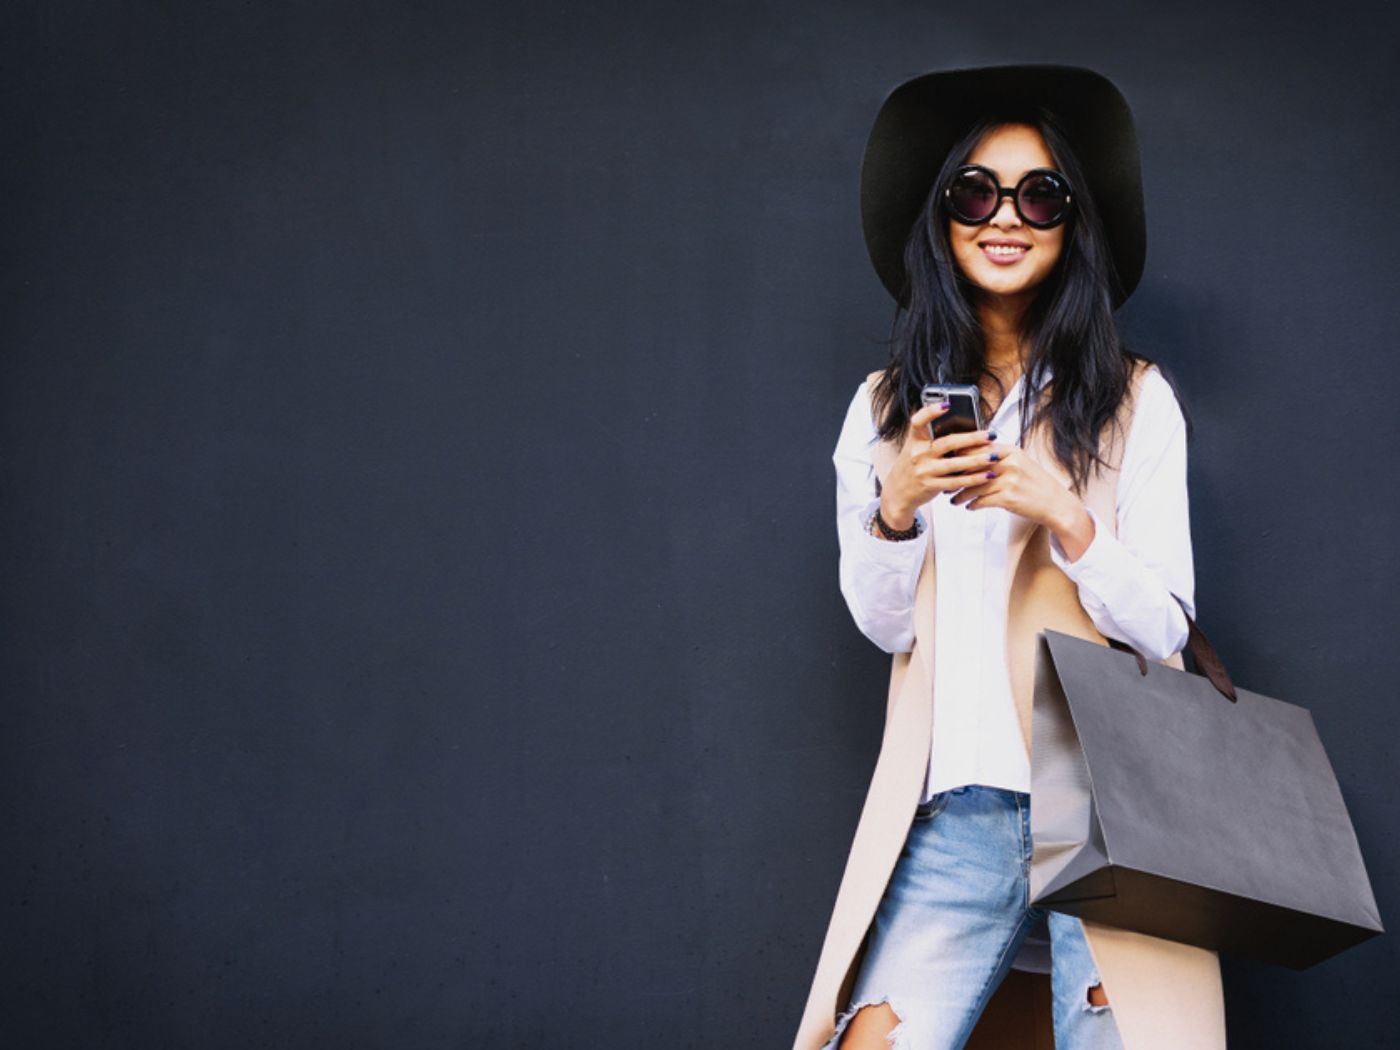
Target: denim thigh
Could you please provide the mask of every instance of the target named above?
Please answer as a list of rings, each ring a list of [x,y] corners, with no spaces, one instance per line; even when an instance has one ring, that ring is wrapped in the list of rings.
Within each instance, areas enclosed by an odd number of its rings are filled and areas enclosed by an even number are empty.
[[[973,784],[940,792],[918,807],[872,926],[850,1001],[825,1049],[837,1047],[845,1027],[861,1006],[886,1002],[902,1021],[892,1034],[894,1050],[961,1050],[1028,933],[1048,913],[1029,906],[1029,797],[1026,793]],[[1058,1050],[1122,1050],[1109,1008],[1089,1006],[1086,989],[1098,980],[1079,919],[1049,912],[1056,1040]]]
[[[901,1019],[893,1046],[921,1050],[951,1050],[962,1047],[1036,917],[1028,909],[1022,857],[1022,815],[1024,794],[978,785],[967,785],[936,794],[918,809],[872,925],[869,942],[852,991],[852,1008],[841,1018],[829,1047],[835,1047],[848,1018],[863,1004],[886,1001]]]

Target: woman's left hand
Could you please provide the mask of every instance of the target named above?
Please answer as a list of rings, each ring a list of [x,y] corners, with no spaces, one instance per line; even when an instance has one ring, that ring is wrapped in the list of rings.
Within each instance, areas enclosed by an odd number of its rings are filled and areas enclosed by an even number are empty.
[[[978,475],[968,475],[970,482],[952,497],[951,502],[974,510],[986,507],[1000,507],[1044,525],[1053,531],[1070,560],[1076,560],[1094,537],[1093,520],[1078,497],[1019,446],[997,443],[988,443],[975,449],[975,454],[989,457],[995,453],[996,461],[988,458],[987,470]]]

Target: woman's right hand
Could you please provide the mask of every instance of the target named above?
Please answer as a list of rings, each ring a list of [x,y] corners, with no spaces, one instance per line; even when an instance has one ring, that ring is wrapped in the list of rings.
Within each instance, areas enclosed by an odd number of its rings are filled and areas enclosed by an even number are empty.
[[[880,517],[893,529],[906,529],[912,526],[916,509],[940,493],[953,493],[973,482],[985,479],[988,471],[995,463],[986,452],[977,453],[979,448],[990,443],[992,432],[985,430],[957,432],[934,439],[929,438],[929,423],[947,411],[939,402],[916,411],[910,419],[911,433],[881,486]]]

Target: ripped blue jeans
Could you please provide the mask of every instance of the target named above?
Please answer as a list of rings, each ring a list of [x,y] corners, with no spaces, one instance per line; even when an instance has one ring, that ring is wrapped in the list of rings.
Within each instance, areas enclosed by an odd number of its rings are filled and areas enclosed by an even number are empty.
[[[961,1050],[1029,931],[1048,916],[1055,1043],[1057,1050],[1123,1050],[1111,1005],[1092,1005],[1087,993],[1099,980],[1079,919],[1028,905],[1031,852],[1029,794],[996,787],[967,785],[938,793],[918,807],[902,851],[877,912],[849,1003],[824,1050],[835,1050],[848,1023],[862,1006],[887,1002],[901,1022],[889,1035],[893,1050]]]

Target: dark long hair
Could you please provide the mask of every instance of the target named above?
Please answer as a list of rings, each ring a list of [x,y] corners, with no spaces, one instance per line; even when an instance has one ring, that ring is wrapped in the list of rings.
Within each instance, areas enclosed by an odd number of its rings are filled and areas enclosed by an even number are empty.
[[[939,206],[940,191],[989,130],[1008,123],[1028,124],[1040,130],[1057,168],[1066,175],[1075,191],[1075,209],[1067,223],[1060,257],[1023,317],[1021,336],[1029,343],[1021,398],[1022,446],[1034,425],[1050,425],[1053,451],[1080,494],[1095,464],[1103,465],[1099,442],[1105,424],[1116,425],[1116,413],[1127,392],[1134,363],[1150,361],[1122,343],[1113,313],[1113,296],[1117,279],[1101,219],[1079,159],[1051,113],[1040,105],[992,112],[979,119],[949,151],[904,247],[906,286],[892,326],[889,365],[871,393],[881,439],[895,439],[905,431],[910,415],[920,407],[920,387],[931,382],[977,383],[986,376],[1006,395],[999,379],[987,366],[983,331],[973,300],[974,288],[954,263],[945,214]],[[1046,381],[1046,365],[1053,371],[1043,417],[1031,417],[1036,396]]]

